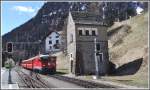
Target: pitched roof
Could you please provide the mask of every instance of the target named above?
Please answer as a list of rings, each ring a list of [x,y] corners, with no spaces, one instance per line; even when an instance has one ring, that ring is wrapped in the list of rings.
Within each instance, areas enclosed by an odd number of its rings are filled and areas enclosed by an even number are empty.
[[[44,41],[48,36],[54,32],[56,32],[58,34],[60,33],[56,31],[51,31],[45,35],[46,36],[42,38],[42,41]]]
[[[81,12],[76,11],[72,11],[71,14],[73,19],[76,24],[89,24],[102,25],[107,25],[107,24],[103,18],[102,19],[102,15],[101,17],[98,13],[89,12],[81,11],[83,12],[79,11]]]

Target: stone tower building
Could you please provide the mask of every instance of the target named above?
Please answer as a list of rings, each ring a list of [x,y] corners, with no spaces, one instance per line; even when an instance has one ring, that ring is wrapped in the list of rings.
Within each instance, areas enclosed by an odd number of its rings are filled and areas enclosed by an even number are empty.
[[[107,73],[109,65],[108,45],[107,30],[107,24],[103,21],[102,20],[98,14],[87,12],[69,12],[67,27],[67,32],[66,30],[67,36],[67,48],[68,58],[70,62],[70,71],[72,74],[79,75],[85,75],[89,74],[94,75],[96,71],[96,67],[98,67],[98,71],[99,75],[104,75]],[[96,39],[96,43],[94,43],[94,39]],[[95,64],[95,62],[97,59],[97,64]]]

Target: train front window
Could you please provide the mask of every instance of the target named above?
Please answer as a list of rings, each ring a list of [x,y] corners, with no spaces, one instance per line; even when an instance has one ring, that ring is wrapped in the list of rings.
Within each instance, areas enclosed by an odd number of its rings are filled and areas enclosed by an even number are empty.
[[[41,58],[42,61],[46,61],[50,58],[48,56],[44,56],[42,57]]]
[[[49,56],[43,56],[41,57],[42,65],[43,67],[47,67],[49,59]]]

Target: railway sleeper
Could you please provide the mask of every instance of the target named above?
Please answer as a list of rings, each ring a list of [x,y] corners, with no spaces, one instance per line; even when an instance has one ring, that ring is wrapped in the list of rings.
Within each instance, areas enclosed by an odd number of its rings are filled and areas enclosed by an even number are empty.
[[[89,81],[82,80],[74,78],[66,77],[64,76],[54,75],[51,77],[55,77],[54,78],[62,80],[67,81],[71,83],[72,83],[82,86],[86,88],[114,88],[116,87],[105,85],[104,85],[97,83]]]

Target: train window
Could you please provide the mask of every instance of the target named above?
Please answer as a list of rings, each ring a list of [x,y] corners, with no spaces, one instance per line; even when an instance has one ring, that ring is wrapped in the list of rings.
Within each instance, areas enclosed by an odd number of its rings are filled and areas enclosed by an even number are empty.
[[[48,56],[45,56],[41,57],[41,60],[48,60],[49,57]]]

